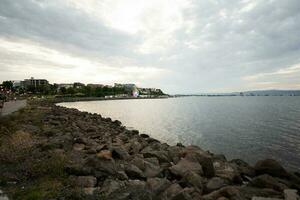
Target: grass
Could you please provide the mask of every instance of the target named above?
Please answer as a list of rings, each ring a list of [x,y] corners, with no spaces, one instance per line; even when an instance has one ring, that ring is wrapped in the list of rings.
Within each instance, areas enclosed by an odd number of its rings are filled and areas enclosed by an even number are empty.
[[[42,130],[44,125],[43,125],[42,120],[46,113],[46,111],[36,109],[36,107],[28,106],[6,117],[0,118],[0,161],[1,165],[0,170],[0,184],[11,199],[22,200],[28,200],[49,199],[59,197],[64,189],[71,186],[65,171],[65,166],[68,161],[67,156],[63,153],[41,152],[37,147],[41,133],[33,133],[22,130],[22,125],[31,124],[38,127]],[[12,177],[17,177],[17,184],[10,184]]]

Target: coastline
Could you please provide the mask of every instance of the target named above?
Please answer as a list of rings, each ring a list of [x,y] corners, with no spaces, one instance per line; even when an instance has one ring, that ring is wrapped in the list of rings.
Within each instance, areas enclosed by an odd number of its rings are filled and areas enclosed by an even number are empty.
[[[6,133],[0,136],[0,140],[7,142],[2,144],[0,154],[0,160],[4,167],[0,172],[0,186],[11,197],[18,198],[13,196],[13,192],[19,192],[26,196],[32,189],[32,184],[41,181],[50,183],[46,188],[38,188],[37,190],[48,191],[50,186],[55,193],[51,194],[41,193],[42,197],[58,199],[62,196],[66,199],[85,199],[87,195],[92,198],[111,199],[171,199],[175,200],[204,199],[251,199],[256,196],[260,197],[285,198],[286,193],[293,193],[292,189],[300,190],[300,174],[286,171],[278,162],[268,159],[257,162],[255,166],[251,166],[242,160],[236,159],[229,161],[222,155],[215,155],[196,146],[185,146],[181,144],[170,146],[135,130],[128,130],[118,121],[113,121],[109,118],[104,118],[100,115],[57,106],[53,103],[67,102],[71,101],[53,101],[30,101],[28,107],[2,119],[0,124],[1,132]],[[49,178],[46,174],[52,174]],[[21,164],[23,170],[19,169]]]

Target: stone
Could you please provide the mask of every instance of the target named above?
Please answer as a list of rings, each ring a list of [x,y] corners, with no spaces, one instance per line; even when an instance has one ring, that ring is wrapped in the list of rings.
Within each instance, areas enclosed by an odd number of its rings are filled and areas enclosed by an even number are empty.
[[[127,174],[123,171],[117,171],[116,177],[121,180],[128,180],[128,178]]]
[[[154,164],[151,162],[145,161],[144,164],[145,167],[144,172],[145,176],[149,178],[158,176],[162,171],[162,170],[159,165],[160,164]]]
[[[208,193],[214,191],[226,186],[227,185],[227,181],[219,177],[212,177],[214,178],[210,179],[206,185],[205,190]]]
[[[226,197],[230,199],[239,200],[244,200],[244,199],[241,192],[240,192],[238,187],[231,186],[227,186],[212,192],[208,194],[203,196],[203,199],[206,200],[213,200],[217,199],[221,197]]]
[[[103,159],[107,159],[108,160],[112,159],[112,152],[108,150],[103,150],[99,152],[99,154],[98,152],[96,156],[99,158]]]
[[[80,143],[75,143],[73,146],[73,150],[77,151],[81,151],[85,149],[85,145]]]
[[[160,150],[156,150],[148,149],[148,147],[146,151],[146,149],[142,150],[142,153],[145,158],[154,157],[156,157],[159,161],[161,163],[166,162],[170,162],[170,159],[167,151]]]
[[[155,196],[159,195],[161,193],[167,189],[171,184],[171,182],[165,178],[149,178],[148,180],[147,178],[146,186],[151,192]]]
[[[175,175],[179,176],[184,177],[187,172],[190,171],[194,172],[202,176],[203,172],[201,165],[197,162],[193,162],[183,158],[176,164],[169,168],[171,172]]]
[[[221,196],[223,197],[220,197],[216,200],[228,200],[228,198]]]
[[[192,197],[191,196],[187,191],[183,190],[181,191],[172,197],[171,200],[192,200]]]
[[[67,165],[65,169],[67,173],[71,175],[82,176],[91,175],[92,173],[92,172],[91,168],[87,167],[83,166],[85,165],[79,164],[74,164],[70,165]]]
[[[250,185],[253,186],[261,188],[268,188],[273,189],[277,191],[284,191],[282,190],[287,189],[287,186],[283,184],[278,182],[276,179],[269,175],[265,174],[256,177],[251,180]]]
[[[243,197],[246,199],[250,199],[254,197],[263,197],[274,198],[278,198],[282,199],[283,197],[282,192],[279,192],[272,189],[266,188],[258,188],[250,186],[241,186],[239,190],[242,195],[243,193]]]
[[[115,176],[117,171],[115,161],[112,159],[102,159],[94,158],[90,158],[85,162],[85,166],[88,167],[92,168],[93,170],[94,175],[98,178],[101,179],[113,176]]]
[[[145,134],[141,134],[139,135],[143,138],[149,138],[149,135]]]
[[[285,188],[284,193],[285,200],[300,200],[298,193],[297,195],[297,190],[291,189],[286,189]]]
[[[164,191],[162,195],[160,195],[161,197],[161,199],[170,199],[174,196],[182,191],[184,189],[177,183],[175,183],[173,184]]]
[[[235,160],[231,160],[230,163],[235,164],[237,169],[242,176],[254,177],[255,175],[255,169],[249,165],[249,164],[244,161],[240,159],[233,159]]]
[[[98,188],[96,187],[85,187],[84,189],[83,187],[83,192],[88,195],[93,195],[94,193]]]
[[[252,199],[250,200],[284,200],[279,198],[274,198],[260,197],[252,197]]]
[[[126,150],[127,149],[122,148],[124,147],[119,146],[115,146],[111,148],[112,156],[114,159],[118,159],[127,160],[130,156]]]
[[[242,179],[239,172],[236,167],[236,166],[230,163],[219,160],[220,161],[214,161],[213,166],[214,164],[215,171],[215,175],[222,178],[226,179],[231,183],[238,183],[238,184],[242,183]]]
[[[272,159],[264,159],[266,160],[261,160],[256,163],[254,168],[257,175],[266,174],[268,174],[272,176],[279,177],[287,177],[288,175],[288,174],[284,168],[276,161]]]
[[[213,161],[210,155],[199,148],[198,148],[191,146],[190,145],[183,153],[183,157],[191,161],[198,162],[201,164],[203,170],[203,174],[204,176],[209,178],[215,176],[215,170],[213,165]]]
[[[97,180],[96,177],[90,176],[78,176],[77,178],[76,176],[75,183],[76,185],[80,187],[86,187],[84,188],[93,187],[97,184]]]
[[[172,162],[176,164],[180,161],[181,157],[181,156],[183,153],[183,148],[179,146],[170,146],[168,149],[169,156]]]
[[[103,184],[100,191],[106,195],[108,196],[109,195],[116,192],[117,191],[125,187],[125,182],[113,180],[111,179],[106,179]]]
[[[196,173],[192,171],[188,171],[185,175],[184,177],[184,181],[186,182],[193,187],[195,187],[200,194],[202,194],[203,190],[203,178],[199,175]]]
[[[139,168],[134,165],[130,164],[129,164],[125,167],[125,171],[128,177],[132,179],[136,179],[134,178],[140,179],[144,179],[145,177],[143,173]]]

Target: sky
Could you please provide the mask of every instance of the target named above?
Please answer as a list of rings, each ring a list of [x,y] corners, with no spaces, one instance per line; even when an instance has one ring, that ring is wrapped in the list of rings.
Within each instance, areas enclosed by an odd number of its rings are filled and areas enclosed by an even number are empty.
[[[267,89],[300,89],[300,0],[83,0],[0,0],[0,81],[9,80],[21,80],[32,77],[48,79],[52,83],[67,83],[74,82],[112,84],[117,83],[135,83],[141,87],[157,87],[168,93],[173,94],[183,93],[230,92]]]

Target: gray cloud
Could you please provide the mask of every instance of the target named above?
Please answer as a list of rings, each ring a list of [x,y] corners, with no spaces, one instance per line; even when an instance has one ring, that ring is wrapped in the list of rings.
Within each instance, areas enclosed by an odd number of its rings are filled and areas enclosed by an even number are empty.
[[[169,30],[167,26],[163,27],[148,26],[159,15],[152,9],[144,14],[139,20],[146,25],[134,34],[125,32],[109,26],[104,20],[75,7],[64,1],[0,0],[0,36],[8,41],[21,41],[26,43],[43,46],[73,57],[77,57],[117,69],[128,67],[152,68],[165,70],[169,73],[163,73],[159,76],[152,76],[148,78],[139,78],[139,84],[160,87],[171,93],[190,92],[224,91],[258,89],[277,87],[282,83],[282,88],[297,88],[300,82],[295,77],[299,77],[300,72],[296,71],[293,78],[279,75],[276,79],[276,85],[271,77],[264,77],[266,80],[245,80],[244,77],[256,75],[262,73],[271,73],[278,70],[287,68],[300,63],[300,2],[296,0],[259,0],[245,1],[231,0],[227,1],[217,0],[206,1],[186,0],[191,5],[178,10],[183,22],[178,21],[174,29]],[[9,66],[16,69],[23,63],[29,62],[32,68],[43,65],[49,68],[72,68],[72,62],[68,65],[57,65],[57,60],[52,61],[48,59],[21,53],[8,53],[0,49],[0,70],[8,71]],[[135,82],[134,76],[125,75],[124,81]],[[146,45],[151,50],[147,54],[138,50]],[[11,78],[1,74],[0,79]],[[10,72],[11,76],[16,75],[18,72]],[[170,10],[174,8],[170,4]]]

